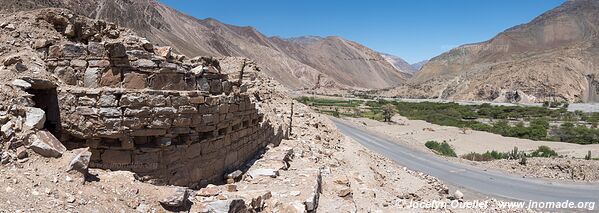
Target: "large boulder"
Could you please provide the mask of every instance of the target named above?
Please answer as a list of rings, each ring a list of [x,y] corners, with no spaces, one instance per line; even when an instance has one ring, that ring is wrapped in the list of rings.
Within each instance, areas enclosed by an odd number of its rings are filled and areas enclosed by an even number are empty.
[[[229,213],[248,212],[248,209],[243,199],[235,198],[236,199],[224,200],[219,200],[211,202],[206,203],[204,209],[202,209],[202,212],[216,212]]]
[[[35,152],[45,157],[53,157],[57,158],[62,156],[63,153],[67,150],[65,146],[53,135],[49,131],[42,130],[29,137],[30,146],[28,147]]]
[[[44,124],[46,120],[46,116],[45,112],[41,109],[33,107],[29,107],[26,112],[25,127],[29,129],[42,129],[44,128]]]
[[[89,148],[82,148],[80,149],[74,150],[75,155],[72,159],[69,164],[68,170],[66,171],[71,171],[73,170],[78,171],[83,173],[87,173],[92,153],[89,150]]]
[[[170,208],[176,208],[183,207],[186,203],[188,199],[188,191],[186,188],[180,187],[176,189],[174,193],[160,201],[160,203],[163,207]]]

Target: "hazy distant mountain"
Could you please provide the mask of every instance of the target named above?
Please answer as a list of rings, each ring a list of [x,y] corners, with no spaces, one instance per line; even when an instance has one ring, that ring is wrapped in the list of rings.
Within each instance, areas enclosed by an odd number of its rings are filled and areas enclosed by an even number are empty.
[[[373,51],[359,44],[336,37],[323,38],[315,37],[305,37],[295,40],[288,40],[275,37],[271,38],[265,36],[251,27],[241,27],[225,24],[213,19],[200,20],[181,13],[155,0],[9,0],[0,0],[3,6],[0,11],[7,12],[32,9],[44,7],[58,7],[70,9],[78,13],[95,18],[104,19],[132,29],[143,36],[158,44],[173,46],[178,52],[191,56],[203,55],[222,56],[241,56],[255,60],[262,67],[265,72],[285,85],[293,89],[312,88],[316,85],[324,87],[348,87],[381,88],[395,86],[406,80],[406,76],[400,73],[377,54]]]
[[[385,53],[379,53],[382,57],[397,69],[402,72],[412,75],[416,73],[418,70],[416,69],[411,65],[400,57]]]
[[[428,63],[429,60],[425,60],[411,65],[416,71],[417,72],[427,63]]]
[[[397,95],[409,97],[444,98],[453,99],[537,102],[554,98],[559,100],[578,101],[599,101],[597,94],[599,82],[596,76],[599,74],[599,0],[570,0],[560,6],[541,15],[529,23],[510,28],[488,41],[460,46],[432,59],[410,80],[409,84],[390,91],[387,95]]]

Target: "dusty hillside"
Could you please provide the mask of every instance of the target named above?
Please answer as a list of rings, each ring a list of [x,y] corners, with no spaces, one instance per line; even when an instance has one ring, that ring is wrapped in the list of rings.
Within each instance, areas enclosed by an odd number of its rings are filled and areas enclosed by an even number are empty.
[[[327,38],[315,37],[304,37],[289,39],[272,38],[278,47],[291,57],[312,67],[316,67],[328,76],[335,76],[335,80],[351,87],[376,88],[382,88],[389,85],[396,85],[401,82],[410,77],[403,68],[396,68],[378,53],[373,51],[363,45],[338,37],[332,36]]]
[[[598,28],[599,20],[599,2],[591,0],[573,0],[565,3],[559,7],[545,13],[526,24],[514,27],[501,33],[489,41],[461,46],[432,59],[422,69],[408,84],[388,93],[390,95],[433,98],[437,97],[453,99],[510,101],[524,101],[537,102],[555,98],[559,100],[576,101],[596,101],[596,94],[588,91],[596,91],[596,81],[594,75],[599,74],[597,67],[599,60]]]
[[[416,67],[410,64],[401,58],[397,56],[385,53],[380,53],[381,57],[382,57],[387,61],[392,64],[395,68],[403,72],[408,74],[413,75],[419,70],[419,67]]]
[[[322,87],[333,87],[342,88],[346,86],[366,88],[383,88],[397,85],[405,80],[405,76],[391,66],[370,49],[352,42],[341,39],[324,39],[327,45],[321,46],[305,46],[289,41],[266,37],[255,29],[250,27],[240,27],[225,24],[213,19],[199,20],[181,13],[154,0],[119,0],[115,1],[97,0],[87,0],[83,1],[63,0],[27,1],[15,0],[1,0],[2,5],[9,5],[0,9],[4,12],[11,12],[44,7],[58,7],[71,9],[81,14],[110,21],[135,30],[139,34],[161,45],[168,45],[172,46],[181,53],[192,56],[201,55],[224,56],[240,56],[252,59],[265,66],[265,72],[290,88],[295,89]],[[359,77],[363,76],[378,76],[374,79]]]

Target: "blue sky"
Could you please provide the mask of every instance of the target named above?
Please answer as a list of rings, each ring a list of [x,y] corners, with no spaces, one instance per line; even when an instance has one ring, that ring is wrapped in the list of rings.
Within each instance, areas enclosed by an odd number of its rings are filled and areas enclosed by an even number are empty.
[[[487,40],[506,29],[516,25],[526,23],[544,12],[562,4],[566,0],[397,0],[279,0],[159,0],[189,15],[202,19],[210,17],[228,24],[243,26],[251,26],[268,36],[295,37],[306,35],[328,36],[334,35],[358,42],[375,50],[399,56],[412,63],[431,58],[459,45]]]

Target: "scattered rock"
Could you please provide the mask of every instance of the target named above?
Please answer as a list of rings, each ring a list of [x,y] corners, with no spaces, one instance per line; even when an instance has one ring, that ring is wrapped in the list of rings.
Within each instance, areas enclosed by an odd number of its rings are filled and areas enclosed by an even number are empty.
[[[8,67],[9,66],[19,63],[22,63],[23,61],[20,56],[16,55],[12,55],[10,56],[9,56],[3,60],[3,65]]]
[[[16,30],[16,29],[15,25],[11,23],[11,24],[6,25],[4,28],[10,31]]]
[[[23,72],[28,70],[29,69],[26,65],[21,62],[15,64],[15,69],[19,72]]]
[[[337,185],[338,184],[346,186],[349,186],[349,179],[347,177],[343,177],[341,178],[340,178],[334,181]]]
[[[247,208],[244,201],[241,199],[232,199],[230,200],[219,200],[212,202],[207,203],[203,212],[217,212],[228,213],[247,212]]]
[[[262,168],[262,169],[249,170],[248,174],[250,177],[255,178],[262,176],[273,177],[271,178],[275,178],[280,175],[279,174],[278,170],[272,169],[267,169]]]
[[[142,203],[140,203],[135,209],[137,212],[144,213],[150,212],[151,208],[151,207],[146,204]]]
[[[90,161],[92,153],[89,150],[89,148],[82,148],[80,149],[74,150],[75,155],[71,161],[70,161],[68,170],[66,171],[71,171],[73,170],[81,172],[85,174],[87,173],[88,168]]]
[[[235,184],[227,184],[226,187],[227,187],[227,191],[230,192],[236,192],[237,190],[237,185]]]
[[[464,195],[461,191],[457,190],[453,193],[453,198],[456,199],[463,199]]]
[[[31,136],[29,138],[30,145],[31,144],[29,148],[35,152],[45,157],[53,157],[57,158],[62,156],[66,149],[62,143],[53,135],[49,131],[42,130]]]
[[[199,196],[206,197],[210,197],[215,196],[221,193],[221,192],[218,186],[216,186],[211,184],[206,187],[199,190],[196,195]]]
[[[8,121],[8,122],[1,126],[0,129],[0,133],[2,133],[1,135],[6,138],[10,138],[14,133],[14,122],[12,121]]]
[[[290,203],[286,203],[279,205],[276,207],[275,208],[275,212],[294,213],[304,213],[308,211],[306,211],[306,207],[303,203],[299,202],[292,202]]]
[[[12,85],[20,88],[24,90],[30,89],[33,86],[28,82],[20,79],[16,79],[11,82]]]
[[[153,51],[154,49],[154,48],[153,44],[146,39],[145,38],[141,38],[143,39],[140,39],[140,43],[141,43],[143,48],[147,51]]]
[[[28,153],[26,147],[22,146],[17,148],[16,153],[18,159],[23,159],[28,157]]]
[[[352,191],[350,187],[342,189],[336,194],[340,197],[346,197],[352,194]]]
[[[241,179],[243,172],[239,170],[237,170],[233,172],[226,175],[225,178],[226,179],[232,179],[236,181],[239,181]]]
[[[164,47],[158,47],[154,48],[154,52],[159,56],[166,58],[170,58],[172,53],[172,47],[166,46]]]
[[[41,109],[33,107],[29,107],[26,112],[25,127],[29,129],[43,129],[46,118],[45,112]]]
[[[76,34],[76,29],[74,25],[72,24],[68,24],[66,28],[64,34],[69,37],[74,37]]]
[[[178,188],[177,188],[173,194],[167,197],[160,201],[160,204],[165,207],[174,208],[176,208],[184,206],[187,201],[188,197],[188,191],[186,188],[180,187]]]

